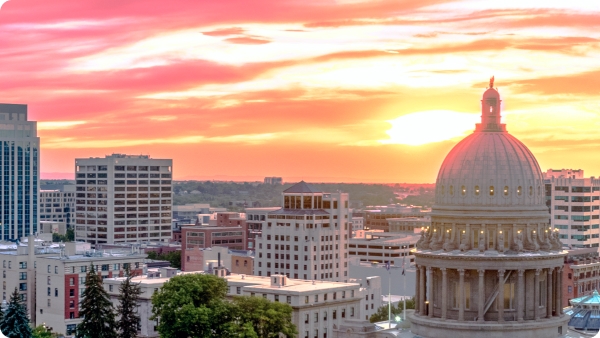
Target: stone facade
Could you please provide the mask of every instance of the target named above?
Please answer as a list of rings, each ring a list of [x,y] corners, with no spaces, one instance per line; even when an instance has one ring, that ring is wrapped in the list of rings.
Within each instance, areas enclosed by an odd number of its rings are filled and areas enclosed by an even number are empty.
[[[535,158],[525,145],[507,133],[505,125],[500,123],[500,95],[491,85],[484,94],[482,102],[482,123],[477,125],[476,131],[458,144],[447,156],[439,172],[436,184],[436,201],[431,214],[431,226],[422,232],[414,254],[417,271],[415,314],[411,316],[412,332],[424,338],[447,337],[481,338],[510,337],[522,338],[545,337],[559,337],[567,332],[567,318],[562,311],[563,262],[566,253],[554,229],[549,228],[549,216],[541,187],[543,181],[541,172]]]

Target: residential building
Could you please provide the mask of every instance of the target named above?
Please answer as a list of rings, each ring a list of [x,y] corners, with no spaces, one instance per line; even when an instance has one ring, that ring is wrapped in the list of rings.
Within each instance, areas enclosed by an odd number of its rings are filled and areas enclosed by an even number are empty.
[[[141,274],[144,269],[144,260],[147,255],[137,252],[115,250],[107,252],[92,250],[79,251],[76,247],[77,243],[67,243],[61,254],[36,258],[36,278],[37,282],[35,287],[37,315],[34,322],[36,326],[44,324],[53,328],[54,332],[74,336],[76,327],[81,321],[79,314],[81,296],[85,288],[86,275],[92,264],[103,280],[124,275],[124,271],[128,267],[134,273]]]
[[[406,267],[414,261],[414,257],[411,252],[419,238],[419,235],[393,233],[378,231],[358,231],[357,236],[350,239],[348,244],[350,257],[358,257],[359,261],[363,262],[378,263],[385,263],[389,261],[390,265],[401,266],[404,261]]]
[[[27,105],[19,104],[0,104],[0,143],[1,149],[0,164],[3,169],[0,191],[0,240],[14,240],[36,233],[38,229],[39,216],[38,212],[40,140],[37,136],[37,122],[28,120],[27,113]]]
[[[134,155],[114,154],[101,158],[75,159],[76,185],[76,220],[75,239],[95,244],[146,241],[170,241],[172,237],[171,231],[172,213],[172,159],[152,159],[146,155]]]
[[[369,209],[364,211],[364,230],[378,230],[389,231],[389,225],[387,221],[388,218],[420,217],[426,216],[430,213],[430,209],[425,209],[421,207],[409,206],[395,204],[384,206],[374,206],[368,207]]]
[[[283,275],[296,279],[308,279],[328,281],[348,281],[348,258],[347,245],[351,230],[349,226],[349,197],[347,193],[329,193],[320,191],[302,181],[285,190],[282,194],[282,208],[269,212],[265,221],[262,221],[262,231],[261,236],[256,238],[255,272],[260,276]]]
[[[564,169],[558,170],[550,169],[544,173],[544,178],[546,202],[551,216],[551,225],[554,229],[558,229],[560,239],[566,245],[572,248],[600,247],[600,179],[593,177],[585,178],[583,170]]]
[[[40,191],[40,199],[39,216],[40,222],[48,221],[55,222],[64,222],[66,229],[74,229],[75,219],[75,195],[76,185],[60,185],[51,190],[47,189],[49,185],[44,185]]]

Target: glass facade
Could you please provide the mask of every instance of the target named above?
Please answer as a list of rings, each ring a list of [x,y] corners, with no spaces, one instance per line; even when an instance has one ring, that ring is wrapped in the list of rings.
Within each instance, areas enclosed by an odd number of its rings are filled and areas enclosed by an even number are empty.
[[[22,237],[36,233],[38,229],[39,156],[39,140],[37,133],[36,122],[27,121],[27,106],[16,104],[0,104],[0,164],[2,171],[0,204],[1,240],[18,240]]]

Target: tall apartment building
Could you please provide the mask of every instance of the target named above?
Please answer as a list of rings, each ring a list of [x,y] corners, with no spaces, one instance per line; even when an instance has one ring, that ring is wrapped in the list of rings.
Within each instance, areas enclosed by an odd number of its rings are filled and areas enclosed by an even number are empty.
[[[554,229],[558,229],[560,238],[563,243],[573,248],[599,247],[600,243],[600,179],[592,177],[585,179],[583,170],[562,169],[558,170],[550,169],[544,173],[546,201],[551,217],[551,224]]]
[[[246,208],[247,238],[247,246],[248,250],[255,250],[256,246],[256,238],[261,236],[262,232],[262,226],[266,221],[269,212],[271,212],[280,209],[279,207],[267,207],[263,208]]]
[[[152,159],[146,155],[134,155],[114,154],[103,158],[75,159],[76,185],[76,218],[75,239],[94,244],[145,241],[169,241],[172,236],[171,224],[172,218],[172,159]]]
[[[261,236],[256,238],[255,273],[259,276],[284,275],[294,279],[338,281],[348,281],[348,256],[347,245],[351,232],[349,225],[349,195],[345,193],[328,193],[320,191],[302,181],[284,191],[282,195],[282,208],[269,212],[266,219],[263,223]]]
[[[0,163],[2,170],[2,178],[0,182],[0,228],[0,235],[2,240],[16,240],[20,238],[37,232],[38,222],[39,162],[40,139],[37,135],[37,122],[27,120],[27,106],[19,104],[0,104]]]
[[[40,191],[40,200],[39,217],[40,221],[64,222],[67,229],[74,228],[75,220],[75,185],[62,185],[46,190],[44,185]]]

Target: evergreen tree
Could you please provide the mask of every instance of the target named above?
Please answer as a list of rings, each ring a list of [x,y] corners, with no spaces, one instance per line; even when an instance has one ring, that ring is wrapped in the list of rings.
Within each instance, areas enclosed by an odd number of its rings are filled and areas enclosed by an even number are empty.
[[[29,319],[25,307],[21,301],[21,297],[16,288],[12,294],[0,326],[0,331],[6,336],[10,338],[32,338],[32,331],[29,323]]]
[[[104,290],[101,277],[96,272],[92,264],[86,276],[85,289],[82,296],[80,315],[83,319],[81,323],[77,326],[77,338],[116,338],[117,336],[115,329],[116,326],[112,303],[109,298],[108,293]]]
[[[140,317],[137,312],[141,290],[139,284],[132,283],[132,279],[134,276],[131,272],[128,266],[126,268],[126,280],[120,285],[119,305],[117,308],[117,314],[119,317],[117,324],[117,328],[120,338],[135,338],[137,335],[138,327],[140,323]]]

